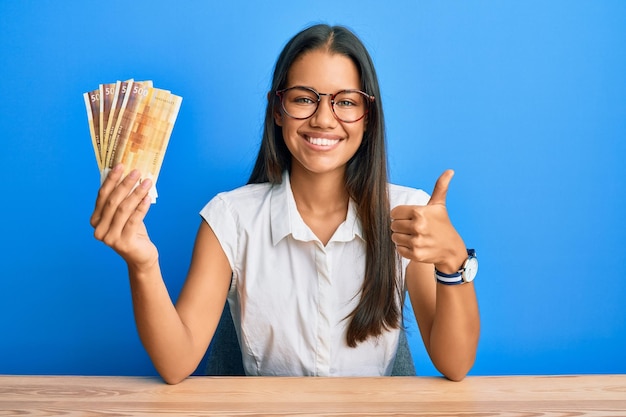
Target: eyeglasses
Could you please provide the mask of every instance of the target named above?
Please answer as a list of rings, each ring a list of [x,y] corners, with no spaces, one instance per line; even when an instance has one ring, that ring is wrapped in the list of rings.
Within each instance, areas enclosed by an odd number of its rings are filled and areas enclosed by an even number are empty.
[[[376,98],[367,94],[359,90],[350,89],[340,91],[334,94],[326,93],[320,93],[311,88],[302,86],[296,86],[285,89],[276,91],[276,95],[281,99],[282,108],[287,115],[298,120],[303,120],[309,118],[317,111],[322,96],[329,96],[332,110],[335,117],[342,122],[351,123],[361,120],[368,113],[370,105]]]

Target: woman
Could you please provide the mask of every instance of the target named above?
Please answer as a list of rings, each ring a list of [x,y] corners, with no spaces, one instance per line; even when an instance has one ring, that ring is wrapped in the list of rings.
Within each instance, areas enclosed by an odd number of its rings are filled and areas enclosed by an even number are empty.
[[[97,237],[118,252],[128,264],[135,315],[139,334],[158,372],[167,383],[177,383],[195,371],[215,331],[224,303],[228,299],[240,342],[247,375],[389,375],[395,354],[402,317],[403,294],[407,288],[423,340],[434,365],[449,379],[462,380],[474,362],[479,332],[479,316],[473,284],[463,266],[474,260],[448,218],[444,200],[452,172],[447,170],[438,180],[430,200],[424,191],[387,184],[383,110],[374,67],[367,51],[355,35],[343,27],[316,25],[301,32],[288,42],[277,61],[267,108],[262,145],[248,185],[216,196],[204,208],[187,278],[175,307],[169,296],[159,269],[157,248],[149,240],[143,221],[151,202],[146,196],[151,184],[147,179],[133,190],[141,174],[135,171],[122,179],[122,169],[116,166],[101,187],[91,221]]]

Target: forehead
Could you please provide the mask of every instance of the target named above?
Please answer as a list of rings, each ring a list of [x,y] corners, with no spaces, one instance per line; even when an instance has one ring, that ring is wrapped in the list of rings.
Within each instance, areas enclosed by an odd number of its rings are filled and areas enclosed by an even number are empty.
[[[344,89],[360,89],[360,77],[356,66],[350,58],[344,55],[327,51],[328,50],[317,49],[306,53],[297,58],[292,64],[288,72],[287,81],[287,87],[292,87],[297,85],[311,87],[321,92],[333,92]]]

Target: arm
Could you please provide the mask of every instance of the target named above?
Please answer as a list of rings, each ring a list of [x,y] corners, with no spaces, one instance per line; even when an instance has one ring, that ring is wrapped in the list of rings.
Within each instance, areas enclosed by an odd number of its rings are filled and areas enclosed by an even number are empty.
[[[214,233],[206,223],[202,223],[198,232],[188,276],[175,307],[172,302],[162,277],[158,259],[158,251],[149,239],[143,220],[150,206],[150,201],[147,195],[151,185],[149,180],[144,181],[131,192],[139,177],[138,172],[132,172],[122,180],[122,169],[118,167],[112,171],[101,187],[91,220],[95,237],[111,247],[127,262],[135,317],[139,335],[158,372],[168,384],[178,383],[191,374],[197,366],[209,344],[219,320],[230,282],[231,270],[226,257]]]
[[[460,268],[467,256],[465,245],[461,237],[450,222],[445,204],[445,199],[449,183],[453,175],[453,171],[446,171],[437,182],[429,203],[425,206],[398,206],[392,210],[392,238],[400,255],[410,260],[406,273],[407,286],[416,317],[425,346],[434,365],[447,378],[457,381],[463,379],[474,363],[480,330],[480,322],[476,297],[473,283],[469,283],[451,286],[437,283],[434,277],[434,267],[444,273],[454,273]]]
[[[411,262],[407,268],[406,277],[408,290],[415,315],[425,347],[435,367],[447,378],[456,381],[462,380],[472,367],[474,362],[478,343],[480,322],[477,302],[473,283],[469,283],[452,286],[437,283],[434,277],[434,269],[432,264]]]

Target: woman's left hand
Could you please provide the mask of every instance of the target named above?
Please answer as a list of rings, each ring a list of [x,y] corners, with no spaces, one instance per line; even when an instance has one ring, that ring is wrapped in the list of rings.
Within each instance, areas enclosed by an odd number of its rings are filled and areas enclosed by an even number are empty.
[[[454,174],[453,170],[447,170],[439,178],[436,183],[430,199],[426,206],[397,206],[391,210],[392,224],[391,222],[392,238],[400,255],[413,261],[424,263],[432,263],[441,272],[450,274],[457,272],[467,257],[467,251],[463,240],[450,221],[446,206],[446,197],[449,184]]]

